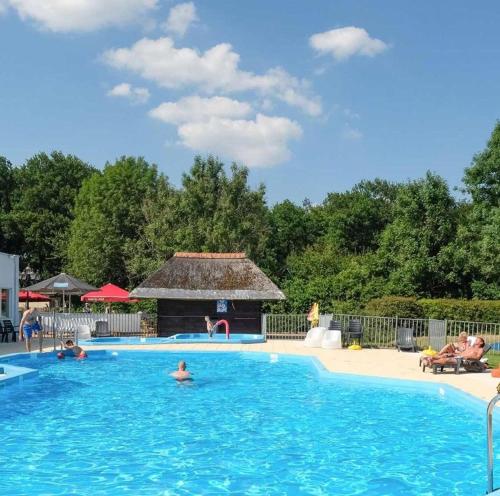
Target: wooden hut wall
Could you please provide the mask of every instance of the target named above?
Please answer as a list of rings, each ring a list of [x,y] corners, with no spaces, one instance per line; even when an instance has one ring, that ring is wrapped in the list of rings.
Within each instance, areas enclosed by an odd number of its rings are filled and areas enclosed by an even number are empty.
[[[213,322],[222,319],[228,320],[231,333],[261,334],[261,301],[228,301],[227,313],[217,313],[217,301],[211,300],[173,300],[159,299],[158,304],[158,336],[169,336],[180,333],[193,333],[206,332],[205,316],[209,315]],[[218,332],[225,332],[223,325]]]

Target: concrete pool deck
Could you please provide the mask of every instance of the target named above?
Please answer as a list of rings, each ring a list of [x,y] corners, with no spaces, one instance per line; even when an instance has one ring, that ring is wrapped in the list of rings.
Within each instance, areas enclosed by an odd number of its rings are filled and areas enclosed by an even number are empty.
[[[272,340],[265,343],[251,344],[218,344],[214,343],[192,344],[132,345],[120,345],[90,346],[86,349],[132,350],[193,351],[236,351],[287,354],[317,357],[328,371],[334,372],[408,380],[414,380],[448,384],[477,397],[483,400],[488,401],[497,394],[496,388],[500,380],[496,378],[492,378],[490,373],[463,373],[456,375],[449,369],[440,374],[433,374],[431,370],[427,370],[424,374],[418,366],[419,353],[402,352],[392,349],[365,349],[358,351],[344,349],[336,350],[325,350],[317,348],[305,348],[302,341]],[[12,353],[25,352],[24,343],[0,343],[0,355]],[[52,351],[52,343],[49,341],[45,341],[44,351]],[[34,341],[32,351],[39,351],[38,342]]]

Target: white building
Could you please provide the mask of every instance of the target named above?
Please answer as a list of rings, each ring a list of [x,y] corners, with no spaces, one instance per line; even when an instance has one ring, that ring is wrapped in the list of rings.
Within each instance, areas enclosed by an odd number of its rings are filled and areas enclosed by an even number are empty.
[[[0,252],[0,319],[10,319],[17,326],[19,322],[18,300],[19,284],[19,255],[12,255]]]

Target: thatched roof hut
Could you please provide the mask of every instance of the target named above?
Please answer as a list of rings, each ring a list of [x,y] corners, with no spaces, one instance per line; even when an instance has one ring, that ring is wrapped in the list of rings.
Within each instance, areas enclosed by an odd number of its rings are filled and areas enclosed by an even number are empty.
[[[243,253],[187,253],[181,252],[175,254],[157,271],[150,276],[129,294],[134,298],[176,299],[193,300],[281,300],[286,297],[273,282]]]
[[[225,319],[230,323],[231,331],[237,333],[261,333],[262,301],[281,300],[286,297],[273,282],[243,253],[176,253],[165,264],[130,293],[131,298],[152,298],[158,300],[158,335],[165,336],[185,332],[206,332],[204,317],[208,315],[214,320]]]

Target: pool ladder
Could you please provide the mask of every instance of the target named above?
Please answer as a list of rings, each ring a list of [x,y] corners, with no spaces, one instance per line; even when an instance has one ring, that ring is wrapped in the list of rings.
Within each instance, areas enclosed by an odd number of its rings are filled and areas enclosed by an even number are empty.
[[[486,494],[492,494],[494,490],[493,485],[493,412],[495,407],[497,403],[500,399],[500,394],[498,394],[489,402],[487,410],[487,459],[488,467],[487,465],[488,477],[488,489]]]

